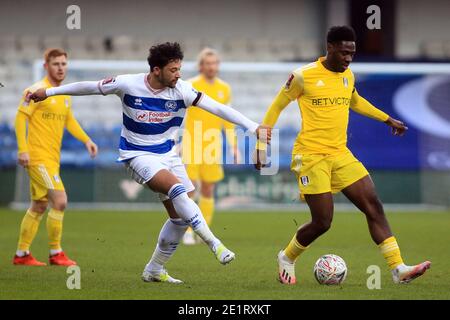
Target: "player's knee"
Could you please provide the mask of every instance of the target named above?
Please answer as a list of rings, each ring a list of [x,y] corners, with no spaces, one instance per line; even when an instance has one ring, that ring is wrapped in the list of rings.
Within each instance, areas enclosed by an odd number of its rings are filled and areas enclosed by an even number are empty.
[[[193,199],[194,197],[195,199],[196,191],[194,190],[189,192],[188,193],[189,198]]]
[[[201,187],[201,193],[202,197],[208,198],[212,198],[214,195],[214,186],[216,186],[212,183],[208,183],[202,182]]]
[[[326,218],[322,219],[315,221],[312,223],[317,233],[322,234],[326,232],[330,229],[332,222],[332,218]]]
[[[186,197],[188,198],[187,192],[183,184],[179,183],[175,183],[170,189],[168,193],[168,196],[172,201],[179,197],[183,197],[182,198]]]
[[[31,211],[32,211],[39,214],[44,214],[47,209],[48,205],[48,202],[34,202],[31,207]]]
[[[56,199],[52,205],[53,209],[60,211],[65,211],[65,210],[67,206],[67,197],[62,197],[57,199]]]

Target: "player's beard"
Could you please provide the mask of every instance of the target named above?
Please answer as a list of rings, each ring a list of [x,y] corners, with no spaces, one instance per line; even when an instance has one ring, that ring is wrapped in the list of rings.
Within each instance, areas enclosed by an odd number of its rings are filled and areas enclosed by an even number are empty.
[[[172,80],[172,81],[165,79],[164,80],[164,84],[163,82],[164,86],[166,86],[171,88],[175,88],[176,84],[178,79]]]
[[[61,83],[65,80],[66,75],[65,73],[61,75],[57,73],[54,73],[49,75],[53,82],[60,84]]]
[[[176,84],[177,81],[174,81],[166,78],[161,74],[158,78],[157,76],[158,81],[165,87],[175,88]]]

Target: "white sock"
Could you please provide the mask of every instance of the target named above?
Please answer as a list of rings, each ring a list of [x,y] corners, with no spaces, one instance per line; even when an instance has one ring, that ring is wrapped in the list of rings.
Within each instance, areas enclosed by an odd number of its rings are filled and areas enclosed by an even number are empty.
[[[284,252],[285,251],[283,251],[280,258],[285,261],[291,264],[295,264],[295,261],[293,261],[287,256],[286,255]]]
[[[63,251],[62,250],[61,248],[59,249],[50,249],[50,255],[52,255],[52,256],[57,254]]]
[[[160,232],[157,245],[151,259],[147,265],[146,264],[145,270],[149,272],[153,271],[159,271],[163,269],[163,267],[175,252],[182,238],[188,227],[188,224],[181,219],[168,219],[163,226]]]
[[[402,273],[407,271],[408,270],[408,266],[404,264],[400,264],[400,265],[396,267],[393,271],[396,270],[398,273]]]
[[[193,230],[210,248],[214,251],[217,245],[221,243],[219,239],[216,238],[209,228],[197,204],[191,199],[189,197],[183,185],[180,183],[172,186],[168,193],[168,195],[172,202],[177,213]]]
[[[20,257],[24,257],[24,256],[29,254],[29,251],[27,250],[28,251],[18,250],[17,249],[16,254],[19,258]]]

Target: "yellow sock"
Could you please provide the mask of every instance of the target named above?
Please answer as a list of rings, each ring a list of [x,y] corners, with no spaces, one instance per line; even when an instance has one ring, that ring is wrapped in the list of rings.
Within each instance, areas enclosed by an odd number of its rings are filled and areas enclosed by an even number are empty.
[[[396,240],[394,236],[391,236],[383,241],[382,243],[378,245],[382,254],[386,260],[390,270],[392,270],[403,263],[399,247]]]
[[[50,209],[48,213],[47,222],[47,229],[50,249],[55,250],[61,250],[61,242],[63,222],[64,212],[53,209]]]
[[[296,233],[294,236],[286,248],[285,247],[284,254],[292,261],[296,261],[296,260],[308,247],[303,246],[298,242],[296,238]]]
[[[201,196],[200,195],[199,202],[199,207],[209,227],[211,225],[213,216],[214,214],[214,203],[215,205],[214,197],[209,198]]]
[[[20,232],[18,244],[18,250],[24,251],[28,251],[33,240],[36,234],[41,220],[43,215],[32,211],[29,209],[26,213],[22,221],[20,228]]]

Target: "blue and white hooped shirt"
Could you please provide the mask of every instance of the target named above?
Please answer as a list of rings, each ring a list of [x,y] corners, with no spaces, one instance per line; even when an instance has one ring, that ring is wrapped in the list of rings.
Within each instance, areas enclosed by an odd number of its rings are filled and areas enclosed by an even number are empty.
[[[98,83],[98,87],[103,95],[115,94],[122,99],[123,121],[120,140],[118,161],[125,161],[144,154],[163,154],[169,152],[175,144],[176,135],[184,119],[186,108],[197,103],[200,99],[202,94],[194,89],[190,83],[180,79],[174,88],[167,87],[160,90],[155,90],[151,88],[147,80],[148,73],[120,75],[114,78],[104,79]]]

